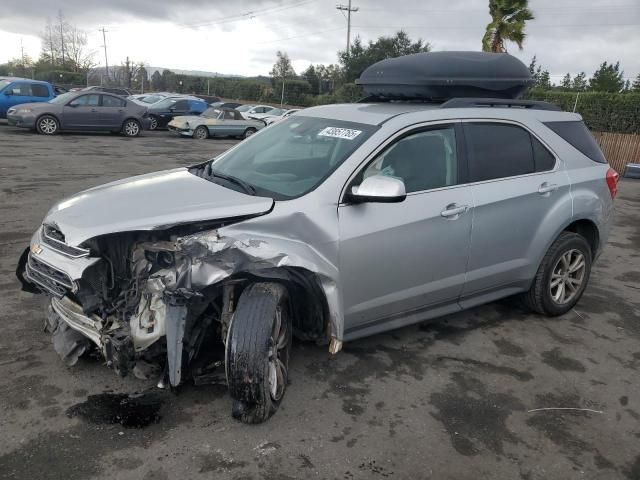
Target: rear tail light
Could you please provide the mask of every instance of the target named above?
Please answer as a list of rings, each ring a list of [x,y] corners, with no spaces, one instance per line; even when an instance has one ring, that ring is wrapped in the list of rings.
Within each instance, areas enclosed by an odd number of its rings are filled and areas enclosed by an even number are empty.
[[[617,190],[617,184],[619,180],[619,175],[613,168],[609,168],[606,175],[606,182],[612,199],[616,198]]]

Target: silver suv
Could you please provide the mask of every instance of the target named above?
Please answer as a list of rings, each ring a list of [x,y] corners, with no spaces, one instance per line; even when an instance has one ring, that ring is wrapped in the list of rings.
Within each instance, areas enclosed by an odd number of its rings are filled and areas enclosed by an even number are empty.
[[[579,115],[562,112],[548,104],[524,101],[455,99],[443,104],[391,102],[323,106],[305,110],[259,133],[216,158],[199,165],[148,174],[90,189],[58,203],[50,210],[22,258],[21,278],[50,296],[47,325],[59,353],[72,365],[87,348],[97,348],[118,373],[125,376],[142,359],[166,366],[160,383],[175,386],[191,376],[191,364],[219,343],[235,416],[245,422],[262,422],[276,411],[286,389],[292,336],[327,343],[331,353],[338,353],[344,342],[472,307],[518,293],[533,311],[549,316],[562,315],[574,306],[587,286],[592,264],[607,240],[617,179]]]

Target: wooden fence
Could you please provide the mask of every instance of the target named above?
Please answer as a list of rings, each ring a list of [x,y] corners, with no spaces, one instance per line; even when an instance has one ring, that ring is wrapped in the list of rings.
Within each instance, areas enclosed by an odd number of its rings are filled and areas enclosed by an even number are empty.
[[[603,132],[593,132],[594,136],[600,145],[604,154],[612,168],[622,175],[624,171],[626,164],[631,163],[640,163],[640,134],[626,134]]]

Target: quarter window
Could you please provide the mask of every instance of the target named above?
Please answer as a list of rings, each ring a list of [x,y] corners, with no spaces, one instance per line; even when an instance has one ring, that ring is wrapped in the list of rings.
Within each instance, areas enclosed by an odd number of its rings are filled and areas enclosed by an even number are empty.
[[[403,180],[407,193],[422,191],[454,185],[458,183],[458,158],[456,146],[454,126],[446,127],[417,132],[404,137],[389,147],[370,164],[364,170],[355,183],[359,183],[366,178],[373,175],[380,175],[391,176]]]
[[[468,153],[470,162],[469,167],[470,182],[475,182],[510,177],[551,170],[555,165],[555,157],[535,138],[526,130],[516,125],[493,123],[469,123],[464,126]]]

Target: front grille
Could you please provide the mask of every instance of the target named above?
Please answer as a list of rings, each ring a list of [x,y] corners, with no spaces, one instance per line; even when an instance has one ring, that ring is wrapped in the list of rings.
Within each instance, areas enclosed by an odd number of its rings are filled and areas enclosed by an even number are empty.
[[[60,230],[53,226],[49,225],[43,225],[42,230],[42,239],[43,243],[58,252],[72,258],[78,258],[88,256],[90,252],[88,249],[70,246],[66,244],[64,235]]]
[[[28,261],[26,265],[26,275],[35,283],[49,292],[60,297],[65,295],[69,290],[73,290],[73,282],[67,274],[33,257],[33,255],[29,254]]]

